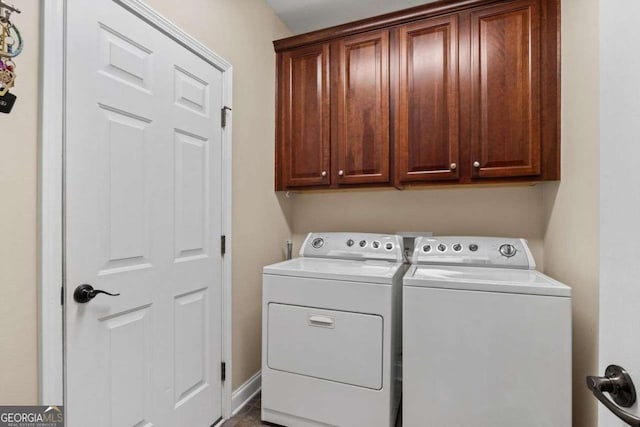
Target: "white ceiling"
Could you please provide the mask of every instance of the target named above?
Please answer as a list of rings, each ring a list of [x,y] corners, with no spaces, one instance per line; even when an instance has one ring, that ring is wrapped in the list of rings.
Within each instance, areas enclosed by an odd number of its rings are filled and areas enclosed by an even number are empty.
[[[436,1],[437,0],[265,0],[273,9],[294,34],[299,34],[374,16],[411,7]]]

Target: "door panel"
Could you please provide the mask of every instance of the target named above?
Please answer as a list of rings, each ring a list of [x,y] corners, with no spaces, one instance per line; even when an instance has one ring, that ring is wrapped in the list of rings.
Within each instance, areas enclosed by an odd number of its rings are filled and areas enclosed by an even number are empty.
[[[485,9],[471,13],[472,67],[471,158],[473,177],[484,178],[523,176],[540,174],[540,82],[539,71],[540,67],[539,50],[540,38],[538,4],[537,0],[525,0]]]
[[[174,345],[174,349],[176,356],[174,364],[176,382],[175,393],[176,406],[182,405],[192,395],[198,392],[201,388],[206,386],[206,363],[202,355],[206,353],[206,343],[207,309],[206,288],[188,294],[179,296],[174,298],[174,303],[176,339]]]
[[[176,130],[174,134],[175,150],[175,196],[176,200],[175,211],[176,261],[196,256],[207,256],[206,234],[210,213],[208,209],[208,185],[209,165],[207,161],[209,148],[208,141]]]
[[[152,395],[149,391],[153,389],[151,364],[146,363],[153,351],[151,326],[148,305],[132,311],[114,315],[100,320],[102,326],[107,332],[107,346],[110,363],[108,367],[110,407],[110,417],[113,425],[132,426],[149,424],[153,418]]]
[[[107,192],[105,200],[108,210],[104,213],[109,225],[103,230],[108,233],[103,237],[106,244],[105,253],[105,269],[101,271],[103,275],[116,267],[143,268],[148,266],[149,252],[149,214],[150,200],[147,164],[150,142],[149,138],[148,121],[140,117],[132,117],[125,111],[117,111],[100,106],[98,129],[104,137],[102,141],[105,145],[102,149],[107,161],[102,164],[105,180],[103,184]]]
[[[389,35],[388,30],[351,37],[337,42],[337,65],[339,72],[339,78],[337,84],[337,137],[333,148],[337,153],[337,163],[332,172],[333,176],[339,184],[384,183],[389,181]]]
[[[67,1],[68,39],[74,48],[67,50],[65,251],[66,261],[65,303],[66,321],[66,402],[69,427],[100,426],[209,426],[221,417],[221,256],[213,252],[222,230],[222,148],[220,114],[212,114],[222,107],[223,75],[218,70],[113,1]],[[73,289],[84,283],[121,296],[100,295],[83,305],[73,300]]]
[[[640,204],[640,189],[637,176],[640,153],[640,136],[638,98],[640,87],[640,57],[629,54],[629,42],[621,44],[620,40],[631,41],[640,39],[640,28],[637,24],[637,18],[640,14],[640,2],[633,0],[624,0],[615,2],[600,2],[590,6],[590,10],[599,14],[600,56],[596,75],[596,59],[590,59],[589,74],[581,78],[581,82],[592,82],[599,77],[599,87],[591,87],[590,92],[595,98],[599,92],[599,124],[589,123],[589,132],[599,133],[599,141],[594,135],[590,142],[590,153],[599,148],[599,158],[595,154],[591,164],[599,169],[599,184],[591,179],[591,174],[598,174],[595,170],[584,174],[583,191],[597,192],[591,198],[594,202],[599,199],[599,219],[597,212],[585,217],[578,211],[575,215],[581,215],[580,221],[590,221],[592,230],[599,226],[599,238],[589,238],[599,246],[599,280],[591,275],[598,271],[598,266],[579,272],[593,281],[594,295],[599,289],[599,301],[591,304],[596,313],[591,319],[593,323],[599,316],[599,335],[593,341],[599,345],[599,368],[589,365],[589,375],[604,375],[607,365],[616,364],[626,369],[635,385],[636,392],[640,391],[640,343],[636,330],[640,322],[640,262],[640,242],[636,234]],[[597,425],[601,427],[619,427],[627,425],[590,395],[591,403],[598,405]],[[631,407],[621,409],[640,418],[640,406],[637,402]],[[581,418],[594,417],[590,407],[585,402]],[[583,378],[579,378],[583,393],[588,393]],[[591,101],[589,110],[595,112],[595,101]],[[596,359],[594,354],[588,360]]]
[[[283,97],[280,101],[283,114],[280,125],[282,138],[282,168],[284,188],[302,186],[329,185],[330,153],[329,92],[329,45],[325,44],[298,49],[284,53],[281,59],[283,63],[282,70]]]
[[[443,18],[431,19],[399,28],[400,76],[398,80],[398,101],[396,105],[395,141],[396,145],[398,175],[401,182],[459,179],[458,106],[458,52],[457,15]]]

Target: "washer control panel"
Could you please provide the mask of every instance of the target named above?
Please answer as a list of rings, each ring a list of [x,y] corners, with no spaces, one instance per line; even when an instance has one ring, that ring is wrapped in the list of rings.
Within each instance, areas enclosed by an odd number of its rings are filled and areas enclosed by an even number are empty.
[[[344,259],[357,259],[386,260],[399,262],[403,261],[403,252],[402,237],[395,235],[384,235],[368,233],[352,233],[329,232],[325,233],[309,233],[302,246],[300,252],[300,256],[305,257],[339,258]]]
[[[412,263],[417,264],[432,264],[478,266],[525,269],[535,269],[536,265],[526,240],[511,238],[460,236],[420,237],[416,240]]]

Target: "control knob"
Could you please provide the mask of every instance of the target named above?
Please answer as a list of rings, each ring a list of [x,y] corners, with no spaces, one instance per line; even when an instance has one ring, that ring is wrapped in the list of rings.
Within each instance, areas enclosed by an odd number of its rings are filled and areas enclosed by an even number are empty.
[[[513,257],[516,253],[517,252],[515,247],[511,244],[504,244],[500,246],[499,250],[501,254],[502,255],[508,258]]]

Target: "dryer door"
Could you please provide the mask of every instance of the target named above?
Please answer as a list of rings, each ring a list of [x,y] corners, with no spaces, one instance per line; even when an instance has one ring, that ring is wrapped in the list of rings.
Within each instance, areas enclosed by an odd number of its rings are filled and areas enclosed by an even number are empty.
[[[273,303],[269,303],[268,313],[268,366],[272,369],[378,390],[382,388],[383,319],[381,316]]]

